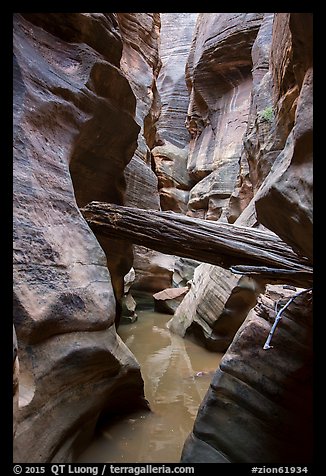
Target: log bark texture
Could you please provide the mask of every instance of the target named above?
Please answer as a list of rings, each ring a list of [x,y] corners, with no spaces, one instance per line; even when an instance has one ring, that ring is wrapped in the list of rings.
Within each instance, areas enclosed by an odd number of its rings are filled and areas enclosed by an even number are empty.
[[[310,287],[312,282],[312,266],[307,258],[298,256],[294,251],[275,234],[255,229],[230,224],[192,218],[177,213],[138,209],[100,202],[92,202],[81,209],[82,214],[94,232],[148,247],[164,253],[198,260],[220,266],[240,274],[254,274],[256,278],[260,277],[268,282],[291,283],[305,287]]]

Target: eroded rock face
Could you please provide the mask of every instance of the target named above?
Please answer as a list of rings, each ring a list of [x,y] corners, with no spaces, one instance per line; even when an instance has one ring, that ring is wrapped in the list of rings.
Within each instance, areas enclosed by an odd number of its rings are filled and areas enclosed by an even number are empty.
[[[118,13],[118,19],[123,41],[123,49],[121,61],[121,68],[128,79],[136,99],[136,121],[140,127],[137,148],[131,160],[125,168],[124,174],[126,189],[123,203],[127,206],[134,206],[138,208],[160,210],[160,198],[158,190],[158,179],[152,168],[152,161],[150,151],[157,141],[156,125],[160,114],[161,104],[156,85],[156,81],[161,67],[161,59],[159,53],[159,43],[161,22],[159,13]],[[132,246],[133,257],[129,256],[129,267],[133,263],[135,271],[134,289],[157,292],[171,285],[171,266],[173,266],[173,258],[139,246]],[[121,261],[126,259],[126,250],[130,247],[124,242],[120,242],[116,273],[120,270],[120,280],[122,272],[127,272],[126,268],[121,271]]]
[[[241,462],[252,463],[305,464],[312,462],[313,421],[312,413],[312,310],[311,294],[307,293],[295,299],[283,314],[272,341],[273,349],[262,350],[275,317],[275,309],[274,300],[267,295],[260,298],[258,304],[250,313],[236,335],[213,378],[211,385],[199,409],[193,431],[186,441],[181,459],[183,463],[204,462],[224,463],[229,462],[234,463]],[[281,298],[280,306],[288,300]]]
[[[161,13],[161,33],[160,54],[162,62],[162,67],[157,82],[157,86],[162,105],[159,119],[157,125],[158,137],[161,142],[165,143],[166,140],[181,149],[188,145],[189,141],[189,133],[185,127],[185,123],[189,99],[189,95],[185,80],[185,68],[191,44],[195,24],[198,13]]]
[[[174,264],[173,281],[173,285],[179,287],[183,287],[187,286],[189,281],[193,278],[194,271],[198,265],[202,264],[198,261],[185,258],[177,257]]]
[[[251,278],[237,276],[227,270],[208,264],[201,264],[194,270],[194,276],[191,282],[190,289],[176,310],[174,315],[168,324],[169,329],[183,337],[187,334],[195,336],[206,348],[218,352],[224,352],[230,344],[235,334],[250,310],[256,303],[257,297],[264,288]]]
[[[190,193],[188,214],[214,220],[225,219],[224,215],[239,172],[239,161],[241,154],[243,134],[245,133],[249,110],[252,83],[251,68],[251,48],[257,34],[263,15],[259,13],[201,14],[198,17],[195,34],[187,65],[186,76],[190,97],[187,120],[187,127],[192,137],[189,148],[188,171],[198,183]],[[207,178],[213,172],[215,176]],[[200,184],[201,179],[205,179],[204,183]]]
[[[228,221],[233,223],[247,206],[254,194],[268,174],[275,158],[279,152],[279,145],[275,143],[273,131],[274,118],[273,107],[272,80],[269,68],[269,62],[272,39],[272,34],[274,14],[270,13],[265,13],[251,52],[252,60],[252,86],[247,128],[244,136],[240,162],[240,168],[236,186],[231,195],[227,215]]]
[[[312,200],[313,178],[312,152],[313,142],[313,78],[312,55],[312,14],[276,14],[273,35],[271,70],[275,86],[274,95],[274,103],[276,111],[276,130],[277,136],[284,144],[284,148],[276,159],[271,171],[265,182],[258,191],[255,198],[258,220],[267,227],[275,232],[299,254],[306,257],[312,262],[313,210]],[[289,134],[284,126],[284,117],[291,108],[294,120],[293,128]]]
[[[152,250],[142,246],[135,246],[136,251],[134,255],[134,266],[137,272],[132,288],[139,291],[144,291],[156,293],[171,286],[174,267],[175,258],[173,255],[169,255]]]
[[[248,189],[252,188],[255,200],[259,222],[275,232],[294,248],[298,253],[312,260],[312,93],[312,14],[274,14],[266,14],[252,49],[253,67],[253,87],[248,126],[244,141],[244,149],[241,161],[244,170],[239,178],[240,189],[236,190],[231,198],[232,208],[231,214],[233,220],[242,211],[248,200]]]
[[[151,167],[150,149],[155,141],[155,127],[160,111],[160,104],[156,88],[156,80],[161,64],[158,48],[159,44],[160,18],[159,13],[117,13],[123,44],[121,63],[121,68],[129,82],[136,98],[136,121],[140,127],[140,132],[137,143],[137,148],[125,171],[126,187],[125,204],[131,206],[137,203],[140,208],[149,208],[158,209],[159,205],[157,190],[157,181]]]
[[[313,76],[312,63],[312,14],[274,14],[266,14],[252,49],[253,67],[253,87],[249,120],[244,142],[244,149],[241,161],[243,168],[239,181],[240,188],[232,194],[230,216],[234,219],[242,211],[248,200],[248,190],[253,189],[259,221],[279,235],[300,254],[312,259],[312,131],[313,124],[312,115]]]
[[[186,213],[188,204],[189,191],[193,183],[189,176],[187,169],[187,161],[188,153],[187,148],[181,149],[165,140],[165,145],[153,148],[151,152],[155,165],[155,173],[158,178],[158,183],[161,207],[162,210],[171,210],[180,213]]]
[[[263,14],[233,14],[199,14],[186,71],[190,100],[188,111],[187,126],[192,138],[190,142],[187,168],[190,175],[197,184],[190,190],[187,214],[197,218],[234,222],[234,206],[231,202],[239,179],[239,164],[243,145],[242,141],[247,125],[252,85],[251,64],[252,66],[251,49],[263,18]],[[170,324],[173,331],[182,335],[193,332],[204,345],[219,351],[225,351],[250,308],[254,305],[260,288],[253,280],[243,296],[243,310],[224,310],[224,306],[233,292],[238,293],[239,277],[218,267],[202,264],[196,269],[191,289],[178,309]],[[252,195],[250,180],[248,184],[249,193],[245,200],[247,205]],[[229,322],[229,330],[226,329],[224,322]],[[243,196],[241,204],[244,208]]]
[[[19,381],[20,402],[14,446],[14,462],[70,462],[78,446],[88,440],[100,413],[122,411],[143,402],[143,384],[138,364],[114,331],[115,299],[104,253],[75,205],[86,203],[97,196],[109,201],[121,200],[123,190],[119,176],[135,150],[139,127],[133,119],[136,101],[127,80],[119,68],[122,45],[115,14],[51,14],[15,14],[14,31],[14,284],[14,320],[18,341],[20,366]]]
[[[18,398],[19,400],[19,368],[18,351],[18,347],[16,333],[13,325],[13,435],[14,437],[16,432],[17,426],[17,422],[19,407]]]
[[[226,352],[198,413],[193,432],[186,441],[182,457],[182,462],[255,462],[286,463],[292,461],[308,463],[312,460],[312,298],[310,291],[299,297],[285,310],[273,338],[271,350],[262,349],[275,318],[275,306],[279,298],[278,309],[296,290],[281,291],[276,287],[269,285],[266,294],[260,297],[257,305],[249,314]],[[272,25],[272,15],[266,13],[253,50],[253,92],[248,127],[245,137],[245,149],[241,158],[242,172],[238,192],[233,194],[231,212],[228,219],[240,225],[266,227],[276,233],[310,262],[312,251],[312,60],[311,14],[276,14]],[[266,53],[272,33],[270,56]],[[246,207],[251,192],[254,196]],[[268,107],[272,115],[266,115]]]

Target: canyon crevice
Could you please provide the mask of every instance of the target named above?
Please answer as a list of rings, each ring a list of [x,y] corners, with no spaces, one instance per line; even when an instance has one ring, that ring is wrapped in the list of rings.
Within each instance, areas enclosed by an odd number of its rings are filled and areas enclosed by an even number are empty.
[[[125,322],[137,322],[137,292],[155,293],[156,305],[171,315],[167,331],[189,338],[213,352],[224,352],[182,451],[181,462],[306,464],[312,462],[312,375],[313,177],[312,162],[313,104],[312,13],[23,13],[14,15],[13,103],[14,241],[13,371],[14,461],[18,463],[73,462],[91,440],[98,422],[142,408],[149,411],[140,364],[116,332],[124,312],[128,314]],[[263,348],[278,311],[286,306],[274,334],[271,349]]]

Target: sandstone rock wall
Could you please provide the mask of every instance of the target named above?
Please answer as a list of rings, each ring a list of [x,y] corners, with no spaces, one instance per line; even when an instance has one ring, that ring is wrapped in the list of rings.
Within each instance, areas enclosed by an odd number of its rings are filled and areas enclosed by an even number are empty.
[[[151,151],[155,166],[155,172],[158,178],[158,183],[161,206],[162,210],[171,210],[180,213],[186,214],[188,206],[189,192],[193,183],[187,171],[187,162],[188,152],[186,148],[181,149],[166,141],[164,146],[157,146]]]
[[[268,285],[267,293],[261,296],[257,305],[248,315],[224,356],[198,413],[193,432],[186,441],[182,457],[182,462],[232,462],[309,463],[312,459],[312,301],[311,291],[297,298],[284,313],[273,338],[273,349],[263,350],[263,346],[276,315],[275,306],[279,298],[278,309],[294,292]],[[248,126],[244,140],[244,148],[241,159],[242,172],[239,176],[239,187],[231,197],[232,217],[239,225],[266,227],[277,234],[310,262],[312,251],[312,49],[312,14],[275,13],[265,15],[253,49],[253,89]],[[251,192],[254,196],[246,207]]]
[[[274,14],[270,13],[265,13],[251,52],[252,60],[252,84],[250,106],[247,127],[243,139],[240,163],[240,168],[235,189],[233,191],[229,201],[228,218],[228,222],[234,222],[246,207],[261,184],[269,172],[273,161],[279,152],[278,147],[273,139],[273,127],[274,121],[272,91],[272,82],[271,73],[269,69],[269,61],[272,38],[272,33]]]
[[[312,260],[312,124],[312,97],[313,91],[312,76],[312,14],[265,14],[263,22],[252,50],[253,66],[253,86],[249,119],[241,161],[242,171],[238,179],[239,185],[231,198],[231,216],[234,221],[248,203],[251,192],[254,196],[259,222],[276,233],[300,254]]]
[[[90,437],[99,415],[114,413],[144,405],[143,384],[138,364],[115,332],[116,298],[123,295],[123,277],[134,263],[137,274],[136,287],[155,292],[171,285],[174,258],[139,247],[133,252],[131,245],[110,239],[95,238],[77,208],[94,200],[154,209],[169,209],[212,220],[226,220],[249,226],[266,226],[311,262],[312,252],[312,15],[296,13],[199,14],[191,47],[190,38],[197,14],[163,14],[162,71],[158,45],[160,25],[159,14],[95,13],[28,13],[14,16],[14,320],[20,357],[14,356],[14,461],[19,462],[69,462]],[[235,334],[247,311],[254,305],[260,287],[251,280],[240,278],[209,265],[201,265],[196,271],[192,286],[177,312],[186,318],[169,324],[179,333],[194,332],[207,346],[229,348],[200,409],[195,426],[184,447],[183,462],[277,462],[308,461],[311,453],[311,303],[309,293],[290,306],[275,336],[275,350],[262,351],[263,339],[272,324],[276,291],[269,290]],[[190,94],[186,130],[182,124],[187,105],[182,69],[190,49],[185,76]],[[175,40],[169,48],[167,38]]]
[[[156,125],[157,131],[156,147],[151,150],[155,174],[157,175],[161,210],[170,210],[183,213],[187,212],[189,192],[194,183],[190,178],[187,169],[188,145],[190,136],[185,126],[189,97],[185,79],[185,67],[189,52],[197,13],[161,13],[160,53],[162,66],[156,82],[161,104],[160,116]]]
[[[190,215],[215,220],[219,219],[226,220],[229,200],[235,186],[238,173],[243,139],[248,119],[252,81],[251,71],[252,67],[251,49],[263,17],[261,13],[238,13],[208,14],[202,13],[198,15],[195,33],[186,68],[186,78],[190,95],[187,120],[187,127],[192,137],[189,145],[188,170],[191,176],[198,182],[190,192],[188,207]]]
[[[157,179],[151,168],[150,148],[155,140],[155,126],[160,110],[160,104],[156,89],[156,80],[161,64],[159,52],[160,15],[156,13],[117,13],[123,44],[121,63],[121,68],[129,82],[136,98],[136,121],[140,127],[140,133],[137,140],[137,148],[131,160],[126,167],[125,171],[126,187],[126,193],[124,203],[129,206],[137,206],[141,208],[148,208],[159,209],[159,199],[157,191]]]
[[[15,15],[14,30],[14,320],[18,341],[20,370],[19,377],[19,403],[13,458],[17,462],[70,462],[79,445],[88,440],[100,413],[122,411],[143,403],[143,384],[138,364],[114,331],[115,299],[104,253],[76,207],[94,199],[119,202],[123,199],[123,170],[135,151],[139,127],[134,118],[136,99],[126,78],[119,67],[122,50],[122,41],[116,16],[111,14],[73,13],[69,14],[49,13]]]
[[[270,173],[265,182],[257,192],[255,202],[258,219],[262,224],[276,233],[299,254],[306,257],[312,262],[313,254],[313,205],[312,201],[313,179],[313,99],[312,14],[308,13],[303,14],[297,13],[285,14],[275,14],[271,54],[271,73],[273,80],[273,104],[275,112],[275,139],[282,148],[273,165]]]
[[[312,310],[311,295],[307,294],[296,299],[283,314],[282,321],[273,338],[273,349],[263,350],[263,346],[269,332],[275,316],[274,300],[269,296],[262,296],[256,308],[250,312],[246,320],[237,333],[214,376],[209,389],[199,409],[193,431],[186,441],[182,456],[182,463],[228,463],[240,463],[308,464],[312,462],[313,425],[312,420]],[[280,304],[284,304],[287,299],[282,299]]]
[[[136,121],[140,127],[137,148],[131,160],[127,165],[124,172],[126,189],[124,200],[125,205],[139,208],[159,210],[161,206],[158,188],[158,179],[152,168],[151,149],[157,141],[156,128],[161,109],[161,102],[156,85],[159,72],[161,68],[161,59],[159,51],[161,23],[160,14],[156,13],[118,13],[118,19],[123,41],[123,49],[121,61],[121,68],[127,77],[136,98]],[[141,246],[132,246],[133,252],[133,266],[135,270],[135,279],[131,288],[145,291],[156,292],[170,286],[172,277],[174,258]],[[125,273],[126,269],[121,270],[121,260],[125,259],[125,252],[128,247],[123,241],[120,245],[120,258],[117,264],[116,274],[120,269],[120,274]]]
[[[157,82],[157,86],[162,105],[159,119],[157,125],[158,137],[163,146],[166,140],[173,145],[182,149],[188,145],[189,141],[189,133],[185,127],[185,123],[189,100],[189,95],[185,80],[185,68],[191,44],[195,24],[198,13],[161,13],[161,31],[160,54],[162,66]]]
[[[198,183],[189,191],[188,214],[194,216],[208,219],[234,222],[235,192],[241,171],[240,160],[243,148],[243,140],[248,121],[252,84],[251,67],[252,63],[251,50],[264,14],[241,14],[199,14],[187,66],[186,74],[190,95],[187,124],[192,136],[189,148],[188,169],[191,176]],[[215,266],[202,263],[196,270],[190,291],[180,305],[170,323],[171,330],[183,336],[192,333],[206,346],[217,351],[225,351],[251,307],[255,305],[257,296],[263,287],[250,280],[239,285],[239,276]],[[248,204],[252,196],[252,187],[249,179],[250,186],[246,198],[241,200],[241,205]],[[231,295],[238,296],[239,304],[232,310]]]

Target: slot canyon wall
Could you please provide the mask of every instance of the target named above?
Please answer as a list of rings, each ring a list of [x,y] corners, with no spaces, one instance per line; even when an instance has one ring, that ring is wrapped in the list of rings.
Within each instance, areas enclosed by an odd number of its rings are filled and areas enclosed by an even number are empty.
[[[135,276],[131,289],[154,292],[188,282],[189,290],[169,323],[170,330],[183,336],[190,334],[210,350],[226,352],[197,415],[194,428],[184,444],[182,462],[308,462],[311,457],[312,299],[308,292],[289,305],[269,351],[261,350],[272,323],[275,302],[285,303],[296,290],[235,274],[219,267],[170,256],[119,240],[94,236],[78,209],[93,200],[149,209],[171,211],[205,219],[264,229],[277,234],[311,264],[312,252],[312,14],[292,13],[240,13],[236,14],[154,13],[15,14],[14,27],[14,327],[14,453],[15,462],[69,462],[89,442],[98,418],[146,406],[142,377],[137,361],[116,333],[124,290],[124,277],[133,265]]]
[[[312,396],[312,292],[301,295],[289,305],[273,338],[273,347],[265,351],[263,347],[275,317],[275,305],[285,305],[296,289],[287,290],[287,286],[267,285],[265,293],[259,296],[257,305],[251,310],[228,347],[197,415],[193,431],[186,440],[182,456],[182,462],[258,462],[271,463],[312,462],[313,448]],[[253,73],[253,84],[248,122],[243,140],[238,184],[229,202],[231,220],[236,219],[235,224],[267,228],[276,233],[298,253],[312,263],[312,45],[312,14],[275,13],[265,15],[252,49]],[[209,265],[201,265],[195,270],[199,277],[177,310],[170,327],[180,325],[180,316],[189,308],[193,308],[194,322],[206,327],[206,338],[223,339],[230,332],[223,321],[219,331],[219,322],[209,318],[218,307],[208,305],[216,295],[214,281],[221,271]],[[208,37],[212,36],[203,21],[198,30]],[[211,290],[210,299],[204,299]],[[254,280],[259,285],[267,284]]]
[[[123,40],[123,50],[121,62],[121,68],[128,79],[137,101],[135,119],[141,128],[138,138],[137,148],[132,158],[125,168],[124,174],[126,185],[124,205],[147,209],[160,210],[160,204],[157,177],[152,169],[151,151],[157,139],[156,125],[161,109],[161,101],[157,90],[156,81],[162,65],[159,49],[161,24],[160,14],[156,13],[152,14],[136,13],[129,14],[119,13],[118,18]],[[135,277],[131,288],[135,289],[155,292],[170,286],[174,262],[174,257],[165,255],[141,246],[133,246],[133,260],[129,265],[133,264],[135,272]],[[128,269],[122,270],[118,262],[116,273],[122,278]],[[128,245],[123,242],[119,260],[124,259],[124,251]]]
[[[118,21],[129,21],[114,14],[15,14],[14,23],[14,320],[18,343],[19,375],[19,407],[15,409],[16,432],[14,442],[14,460],[18,462],[66,462],[74,459],[74,451],[91,437],[95,424],[101,414],[118,412],[146,405],[143,394],[143,383],[138,363],[115,332],[116,301],[112,283],[115,280],[115,292],[119,293],[120,277],[114,274],[121,243],[106,242],[99,244],[77,208],[91,200],[103,200],[123,204],[125,189],[124,169],[135,154],[140,127],[136,121],[140,113],[133,90],[120,65],[124,45]],[[132,264],[132,249],[124,247],[124,255],[119,264],[119,273],[127,272]],[[145,34],[157,28],[157,20],[153,14],[146,16]],[[112,257],[110,274],[107,265]]]

